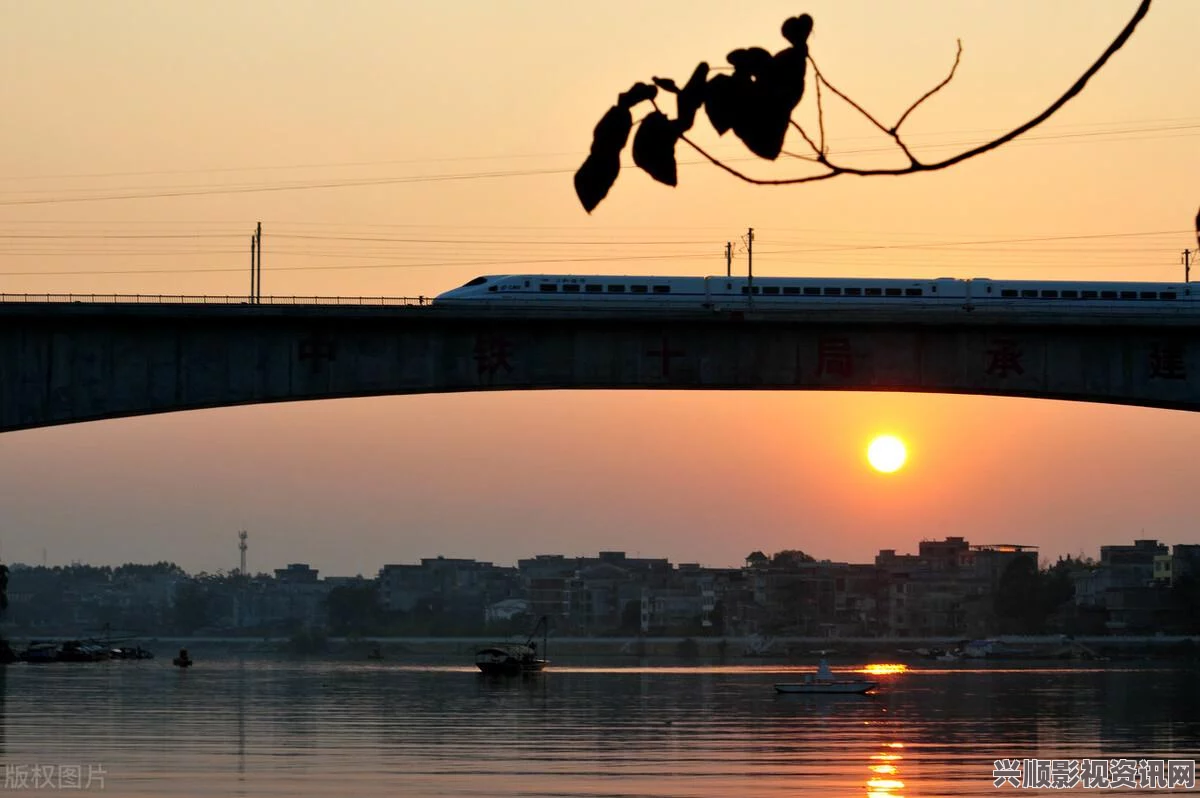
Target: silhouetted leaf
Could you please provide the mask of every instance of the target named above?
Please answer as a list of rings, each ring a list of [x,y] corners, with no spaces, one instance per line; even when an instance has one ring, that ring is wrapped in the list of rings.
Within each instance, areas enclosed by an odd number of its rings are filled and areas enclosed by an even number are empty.
[[[786,131],[786,118],[781,129],[776,119],[778,114],[771,112],[779,104],[772,101],[772,72],[774,65],[772,56],[761,48],[747,48],[733,51],[726,58],[736,69],[723,89],[724,96],[706,97],[706,109],[715,101],[718,112],[747,147],[761,157],[774,160],[779,154]],[[710,120],[714,117],[711,108],[709,114]]]
[[[673,186],[677,185],[677,169],[675,157],[675,145],[680,134],[676,125],[659,111],[654,111],[642,120],[634,139],[632,151],[635,164],[651,175],[654,179],[667,185]]]
[[[782,27],[783,36],[794,46],[780,51],[774,58],[774,69],[772,77],[780,98],[780,102],[786,104],[786,113],[790,116],[803,94],[808,52],[807,39],[813,25],[811,17],[806,14],[786,20]]]
[[[797,17],[790,18],[783,23],[781,31],[785,39],[795,47],[807,47],[807,39],[813,29],[813,18],[807,14],[803,14]]]
[[[750,101],[743,104],[741,114],[733,126],[734,132],[753,153],[769,160],[775,160],[781,152],[788,125],[788,114],[779,112],[779,104],[771,102],[762,90],[755,90]]]
[[[807,37],[812,27],[811,17],[803,15],[786,20],[783,27],[785,37],[794,44],[773,56],[763,48],[753,47],[731,51],[726,58],[735,69],[727,80],[714,79],[707,84],[704,103],[710,120],[720,134],[731,129],[755,155],[771,160],[776,159],[782,151],[792,113],[803,95],[807,55]]]
[[[591,213],[605,197],[617,178],[620,170],[620,156],[602,155],[593,152],[574,175],[574,183],[577,195],[587,212]]]
[[[607,194],[616,179],[620,169],[620,152],[626,145],[632,126],[632,116],[628,108],[612,106],[594,128],[591,152],[574,177],[575,192],[589,214]]]
[[[619,153],[627,143],[629,134],[632,128],[632,116],[629,110],[618,106],[612,106],[595,126],[593,134],[593,142],[590,149],[591,152]]]
[[[741,72],[743,77],[754,76],[758,77],[765,76],[771,68],[772,62],[772,56],[767,50],[757,47],[741,48],[730,52],[727,56],[727,60],[735,69],[735,74]]]
[[[663,78],[655,77],[651,80],[660,88],[669,92],[679,94],[679,89],[674,80],[670,78]]]
[[[641,83],[637,83],[626,92],[619,95],[618,102],[618,106],[625,109],[630,109],[637,104],[643,101],[653,100],[657,94],[657,87],[651,84]]]
[[[704,100],[706,83],[709,67],[706,62],[702,62],[696,67],[688,81],[679,93],[677,100],[678,110],[678,127],[680,132],[688,130],[693,126],[696,113],[699,109]]]
[[[722,135],[732,128],[738,114],[738,96],[733,87],[733,78],[729,75],[719,74],[706,84],[704,105],[706,113],[712,125],[718,134]]]

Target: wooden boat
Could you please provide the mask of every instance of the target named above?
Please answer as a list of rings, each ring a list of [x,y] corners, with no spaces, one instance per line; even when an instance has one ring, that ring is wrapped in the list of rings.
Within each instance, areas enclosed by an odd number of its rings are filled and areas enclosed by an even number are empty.
[[[774,687],[777,693],[790,694],[864,694],[878,687],[880,683],[858,679],[839,679],[835,677],[825,660],[821,660],[816,676],[807,673],[803,681],[791,683],[776,683]]]
[[[518,645],[498,645],[479,650],[475,657],[475,664],[484,675],[516,675],[524,673],[538,672],[544,669],[547,661],[537,657],[536,644],[532,646]]]
[[[498,644],[481,649],[475,654],[475,663],[483,675],[516,675],[541,672],[549,661],[544,658],[548,628],[548,616],[542,616],[524,644]],[[539,629],[543,629],[543,641],[542,656],[538,657],[538,647],[534,639]]]

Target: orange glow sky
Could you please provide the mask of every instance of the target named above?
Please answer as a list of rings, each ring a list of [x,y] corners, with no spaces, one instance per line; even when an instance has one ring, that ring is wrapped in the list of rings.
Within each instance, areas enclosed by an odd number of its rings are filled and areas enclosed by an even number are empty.
[[[943,172],[897,178],[850,178],[788,189],[747,186],[707,165],[682,165],[676,190],[630,168],[591,217],[576,201],[570,176],[589,148],[592,128],[620,91],[658,74],[684,80],[699,59],[718,65],[735,46],[784,47],[779,23],[805,10],[815,18],[811,52],[834,84],[889,121],[947,73],[959,37],[965,48],[957,79],[905,123],[913,149],[931,159],[984,140],[1035,116],[1090,65],[1134,11],[1135,0],[1015,0],[1002,4],[937,0],[726,3],[707,0],[473,3],[312,1],[168,3],[7,2],[0,37],[0,268],[5,292],[246,293],[249,232],[264,222],[264,295],[434,295],[480,274],[525,271],[686,275],[722,273],[724,243],[755,227],[755,274],[1178,281],[1200,196],[1195,36],[1200,6],[1188,0],[1158,0],[1129,43],[1073,102],[1040,128],[1004,148]],[[737,565],[753,549],[801,548],[820,558],[868,562],[880,547],[914,552],[920,539],[962,534],[973,542],[1040,545],[1044,559],[1150,536],[1172,544],[1199,540],[1192,510],[1200,416],[1179,412],[989,397],[803,393],[544,392],[402,397],[227,409],[85,424],[0,435],[5,517],[0,553],[6,561],[113,563],[170,559],[193,571],[237,566],[236,530],[249,529],[252,570],[305,560],[326,574],[374,573],[380,565],[442,554],[511,563],[537,553],[590,554],[605,548],[712,565]],[[831,107],[826,118],[834,153],[859,166],[896,163],[883,138],[851,113]],[[908,442],[909,464],[891,476],[869,470],[864,448],[881,431]],[[701,116],[696,136],[721,157],[746,157],[732,135],[719,139]],[[800,164],[737,162],[765,178],[803,173]]]

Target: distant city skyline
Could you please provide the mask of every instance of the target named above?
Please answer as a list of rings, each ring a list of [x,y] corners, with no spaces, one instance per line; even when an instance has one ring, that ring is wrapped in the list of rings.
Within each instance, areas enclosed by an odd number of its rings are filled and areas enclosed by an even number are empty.
[[[388,565],[419,564],[422,560],[443,558],[487,562],[499,567],[515,567],[520,560],[544,556],[561,556],[568,559],[593,557],[606,552],[616,552],[632,558],[663,559],[674,565],[695,564],[705,568],[739,568],[744,566],[747,557],[757,551],[769,557],[781,551],[798,549],[820,561],[851,564],[871,564],[881,551],[893,550],[898,555],[916,554],[920,543],[935,542],[946,539],[933,537],[914,541],[911,546],[886,546],[862,557],[846,559],[822,556],[820,552],[797,546],[778,548],[751,548],[736,562],[710,563],[668,553],[602,547],[591,551],[542,551],[523,553],[508,561],[466,554],[425,553],[409,558],[381,561],[373,570],[350,573],[324,567],[322,563],[286,556],[282,560],[257,566],[249,557],[246,570],[251,576],[260,573],[270,574],[294,564],[303,564],[320,573],[321,577],[375,577],[380,569]],[[1138,534],[1122,540],[1105,541],[1096,545],[1094,549],[1059,553],[1049,556],[1037,545],[1018,541],[976,540],[965,534],[960,536],[972,547],[1013,547],[1034,552],[1038,556],[1040,565],[1045,568],[1063,557],[1098,559],[1101,546],[1116,546],[1129,545],[1135,540],[1153,539],[1169,547],[1179,542]],[[171,562],[190,574],[207,573],[233,574],[239,570],[240,564],[236,559],[229,567],[191,567],[186,563],[166,558],[114,561],[57,561],[48,556],[46,561],[11,560],[0,557],[0,561],[7,565],[58,567],[77,565],[99,567],[117,567],[128,564],[147,565],[162,561]]]

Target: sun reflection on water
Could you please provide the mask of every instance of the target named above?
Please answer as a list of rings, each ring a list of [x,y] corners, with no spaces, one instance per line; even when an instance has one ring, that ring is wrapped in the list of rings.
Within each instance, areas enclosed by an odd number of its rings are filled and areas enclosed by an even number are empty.
[[[899,763],[903,758],[899,753],[888,753],[873,754],[868,768],[872,775],[866,782],[866,798],[903,798],[904,781],[900,779]],[[903,743],[887,743],[882,746],[886,749],[903,749]]]
[[[870,779],[867,783],[867,794],[868,798],[903,798],[903,794],[895,791],[904,789],[904,782],[896,779]]]
[[[895,663],[879,663],[877,664],[869,664],[862,668],[862,672],[872,675],[881,675],[900,674],[905,673],[908,669],[907,665]]]

